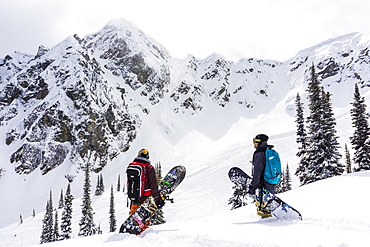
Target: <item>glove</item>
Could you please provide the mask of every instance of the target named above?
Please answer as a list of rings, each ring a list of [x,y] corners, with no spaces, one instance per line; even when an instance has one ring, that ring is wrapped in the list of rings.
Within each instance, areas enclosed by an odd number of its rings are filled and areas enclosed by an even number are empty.
[[[161,208],[165,205],[165,202],[162,198],[161,196],[160,198],[155,201],[155,203],[159,210]]]
[[[255,189],[251,186],[249,186],[249,188],[247,192],[247,194],[249,194],[254,196],[255,194]]]

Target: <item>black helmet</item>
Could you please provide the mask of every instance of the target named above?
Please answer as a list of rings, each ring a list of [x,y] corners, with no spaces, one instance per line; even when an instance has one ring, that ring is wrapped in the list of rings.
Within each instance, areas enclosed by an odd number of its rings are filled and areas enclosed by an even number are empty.
[[[269,138],[267,135],[263,134],[259,134],[254,138],[253,139],[253,143],[261,143],[268,140]]]
[[[148,150],[143,148],[144,149],[139,150],[138,155],[138,157],[143,157],[147,159],[149,159],[149,151]]]

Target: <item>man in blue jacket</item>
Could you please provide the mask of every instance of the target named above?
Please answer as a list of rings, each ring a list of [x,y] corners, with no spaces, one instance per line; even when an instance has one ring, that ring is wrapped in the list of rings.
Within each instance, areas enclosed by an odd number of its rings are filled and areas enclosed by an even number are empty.
[[[275,189],[276,185],[271,184],[267,183],[264,179],[264,172],[266,164],[266,155],[265,153],[267,148],[273,148],[273,145],[268,145],[267,141],[268,141],[269,137],[264,134],[258,134],[253,140],[254,148],[256,149],[253,155],[252,164],[253,165],[252,172],[252,181],[249,187],[248,194],[255,195],[257,187],[261,191],[262,187],[266,189],[272,193],[275,193]],[[262,218],[271,217],[271,213],[265,209],[262,208],[260,202],[256,199],[257,212]],[[256,196],[258,197],[262,197],[262,194]]]

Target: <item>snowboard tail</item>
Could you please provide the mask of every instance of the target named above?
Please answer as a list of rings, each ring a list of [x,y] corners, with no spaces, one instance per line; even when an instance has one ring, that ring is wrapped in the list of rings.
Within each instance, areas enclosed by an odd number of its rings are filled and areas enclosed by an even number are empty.
[[[294,208],[282,200],[277,196],[266,189],[261,189],[257,194],[256,199],[259,203],[259,209],[266,212],[271,212],[272,215],[279,219],[292,220],[302,220],[302,217],[299,211]]]
[[[125,222],[121,226],[119,232],[122,233],[128,233],[132,234],[137,235],[141,234],[148,226],[151,217],[158,209],[157,205],[156,205],[151,196],[149,196],[135,212],[127,218]],[[177,187],[184,179],[186,174],[186,170],[184,166],[176,166],[172,168],[160,182],[158,188],[159,192],[164,199],[173,202],[173,199],[169,198],[169,196]]]

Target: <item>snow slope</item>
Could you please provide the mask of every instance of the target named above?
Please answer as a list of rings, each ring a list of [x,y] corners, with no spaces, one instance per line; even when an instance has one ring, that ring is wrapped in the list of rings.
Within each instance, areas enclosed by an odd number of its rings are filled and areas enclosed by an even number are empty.
[[[198,197],[190,199],[189,205],[185,207],[181,204],[181,192],[173,193],[176,200],[175,204],[169,204],[165,206],[165,214],[172,220],[168,223],[152,227],[139,237],[127,234],[111,233],[79,238],[47,244],[44,246],[174,246],[311,246],[367,246],[367,240],[370,227],[370,216],[365,210],[364,206],[355,205],[368,205],[370,201],[363,188],[367,187],[370,176],[370,171],[345,175],[324,180],[298,188],[280,195],[281,198],[300,210],[303,216],[303,221],[286,221],[273,218],[261,219],[255,214],[255,205],[250,205],[231,211],[224,209],[222,213],[186,220],[175,221],[169,214],[177,207],[181,207],[183,214],[189,214],[207,205],[199,205]],[[44,214],[40,213],[34,218],[26,218],[23,224],[13,224],[0,230],[0,246],[31,246],[39,244],[40,223]],[[102,197],[93,199],[96,216],[105,214],[106,220],[108,216],[109,202],[109,194],[107,191]],[[115,192],[117,215],[119,219],[128,213],[122,192]],[[225,202],[218,204],[219,209],[224,207]],[[105,232],[108,226],[102,223],[102,228]],[[75,212],[79,210],[75,206]],[[186,187],[185,183],[182,187]]]

